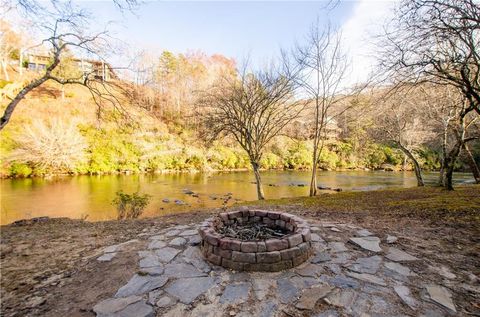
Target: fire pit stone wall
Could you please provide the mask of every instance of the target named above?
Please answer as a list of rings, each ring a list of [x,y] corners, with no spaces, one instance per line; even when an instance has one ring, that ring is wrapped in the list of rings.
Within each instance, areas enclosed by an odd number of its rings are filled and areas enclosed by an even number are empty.
[[[207,260],[213,264],[238,271],[265,271],[274,272],[292,268],[304,262],[312,255],[311,236],[309,225],[301,218],[291,214],[271,211],[242,209],[243,210],[224,213],[220,213],[220,218],[224,225],[254,223],[263,223],[270,227],[279,227],[290,232],[282,237],[269,239],[262,241],[244,241],[223,236],[215,230],[214,218],[209,218],[202,223],[199,229],[199,233],[202,238],[202,251]]]

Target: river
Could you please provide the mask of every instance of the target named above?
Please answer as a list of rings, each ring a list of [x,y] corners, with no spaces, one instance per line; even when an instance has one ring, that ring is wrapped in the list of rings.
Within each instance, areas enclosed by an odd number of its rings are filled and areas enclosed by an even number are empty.
[[[247,201],[256,200],[256,189],[252,172],[228,172],[224,173],[190,173],[156,174],[56,177],[52,178],[0,179],[1,199],[0,224],[7,224],[20,219],[43,216],[55,217],[86,218],[89,222],[116,219],[116,211],[111,202],[118,190],[122,190],[127,193],[138,191],[152,195],[150,202],[143,215],[145,217],[189,211],[195,208],[216,207],[223,206],[221,196],[232,192],[233,201]],[[318,185],[341,188],[345,191],[361,191],[388,188],[412,187],[416,185],[415,175],[411,172],[355,171],[319,171]],[[264,171],[262,175],[266,198],[296,197],[308,195],[308,188],[310,173],[306,171]],[[455,173],[455,183],[473,182],[473,177],[466,173]],[[438,178],[438,173],[425,173],[426,184],[433,184]],[[197,197],[183,193],[187,189],[197,193]]]

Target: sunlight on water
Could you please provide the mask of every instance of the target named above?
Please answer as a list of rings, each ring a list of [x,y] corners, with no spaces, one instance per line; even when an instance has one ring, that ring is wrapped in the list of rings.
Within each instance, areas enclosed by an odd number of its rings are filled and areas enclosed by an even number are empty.
[[[1,224],[7,224],[20,219],[43,216],[56,217],[83,218],[92,221],[116,219],[116,210],[110,203],[119,189],[127,193],[138,191],[152,195],[151,201],[143,215],[147,217],[189,211],[197,208],[222,207],[222,196],[231,192],[235,201],[247,201],[256,200],[256,191],[253,174],[246,172],[228,172],[230,173],[194,174],[185,173],[171,174],[154,174],[63,177],[45,179],[5,179],[0,181],[1,191]],[[416,185],[415,175],[411,172],[355,171],[335,172],[319,171],[318,184],[322,186],[337,187],[347,190],[364,191],[392,187],[412,187]],[[293,171],[268,171],[262,173],[266,198],[298,197],[308,195],[309,172]],[[456,182],[470,182],[474,179],[468,174],[456,173]],[[425,173],[426,184],[433,184],[439,175],[435,173]],[[184,193],[183,189],[188,189],[198,194],[198,198]],[[181,201],[184,205],[176,204],[175,200]],[[168,199],[168,203],[162,201]]]

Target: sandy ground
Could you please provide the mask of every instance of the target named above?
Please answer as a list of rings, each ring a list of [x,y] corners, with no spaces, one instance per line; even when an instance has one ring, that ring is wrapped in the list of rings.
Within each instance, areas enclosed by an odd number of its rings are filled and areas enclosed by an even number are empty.
[[[93,316],[92,307],[101,300],[110,296],[131,277],[136,268],[137,254],[127,248],[124,256],[112,262],[100,263],[96,260],[104,247],[134,239],[151,227],[164,228],[171,225],[198,222],[215,212],[211,210],[158,218],[91,223],[79,220],[61,219],[51,219],[39,222],[5,226],[1,227],[0,261],[1,267],[1,316]],[[462,309],[458,314],[480,316],[480,186],[473,186],[447,197],[447,201],[458,199],[454,207],[442,202],[448,194],[438,191],[419,191],[412,190],[376,192],[369,194],[357,193],[353,194],[322,196],[314,198],[264,202],[259,207],[266,209],[283,210],[313,219],[354,224],[384,234],[392,234],[401,237],[402,243],[435,266],[446,266],[464,282],[455,286],[454,300]],[[394,196],[400,204],[391,204]],[[430,207],[422,207],[425,200]],[[432,217],[432,208],[437,211]],[[413,202],[406,206],[405,201]],[[440,200],[439,206],[435,205]]]

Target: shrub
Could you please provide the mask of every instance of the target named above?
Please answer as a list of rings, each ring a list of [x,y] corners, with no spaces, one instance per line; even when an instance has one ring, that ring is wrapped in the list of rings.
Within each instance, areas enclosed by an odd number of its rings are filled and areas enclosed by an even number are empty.
[[[70,172],[74,170],[77,164],[82,163],[85,159],[85,151],[87,144],[74,123],[65,123],[59,120],[51,120],[45,121],[35,120],[32,125],[27,125],[24,130],[20,133],[16,139],[16,147],[12,152],[9,160],[32,165],[38,170],[44,170],[47,172]]]
[[[123,191],[118,191],[115,198],[113,199],[112,203],[117,209],[117,220],[128,219],[135,219],[139,217],[143,212],[145,208],[148,204],[151,196],[147,194],[141,195],[137,192],[130,194],[123,193]]]
[[[31,175],[33,171],[31,167],[26,164],[22,163],[15,163],[15,162],[11,164],[10,169],[10,175],[14,177],[27,177]]]

